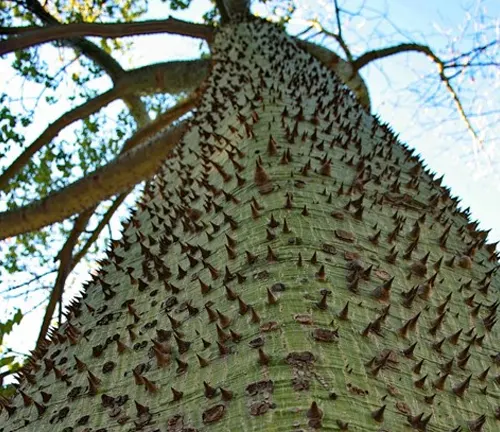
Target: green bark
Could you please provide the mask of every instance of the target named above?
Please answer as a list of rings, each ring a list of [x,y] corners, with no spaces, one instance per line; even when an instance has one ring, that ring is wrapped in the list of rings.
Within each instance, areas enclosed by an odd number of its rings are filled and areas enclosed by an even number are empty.
[[[457,202],[388,129],[367,113],[336,77],[273,25],[259,20],[222,27],[213,44],[213,64],[201,104],[180,146],[172,153],[123,232],[123,239],[114,243],[80,300],[70,307],[69,319],[35,355],[24,375],[19,394],[0,413],[1,432],[23,431],[260,431],[339,430],[359,431],[450,430],[492,431],[498,429],[500,382],[499,326],[495,325],[499,301],[495,246],[485,244],[486,235],[457,208]]]

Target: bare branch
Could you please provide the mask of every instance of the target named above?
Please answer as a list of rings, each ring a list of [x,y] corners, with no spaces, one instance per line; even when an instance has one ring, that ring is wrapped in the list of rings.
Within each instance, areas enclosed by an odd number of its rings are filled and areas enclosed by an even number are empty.
[[[338,5],[338,0],[334,0],[335,13],[338,30],[338,34],[329,33],[329,35],[333,37],[341,47],[346,55],[347,61],[352,62],[353,57],[351,52],[349,48],[345,42],[343,38],[342,31],[342,25],[340,15],[340,9]]]
[[[344,52],[346,57],[349,62],[351,62],[353,58],[352,54],[348,46],[342,37],[338,33],[334,33],[327,30],[319,23],[317,19],[309,21],[312,23],[312,28],[319,30],[315,35],[323,34],[334,39],[339,45]]]
[[[57,40],[92,36],[96,37],[111,38],[162,33],[176,34],[203,39],[209,42],[213,39],[213,29],[205,25],[192,23],[175,19],[171,17],[165,20],[151,20],[139,22],[121,23],[81,23],[61,24],[48,26],[25,32],[21,36],[11,37],[4,41],[0,42],[0,56],[19,50],[33,46]]]
[[[403,43],[398,45],[377,50],[369,51],[357,58],[353,63],[353,65],[357,71],[371,62],[380,59],[404,52],[416,52],[423,53],[435,63],[437,67],[439,76],[441,80],[452,97],[460,117],[465,124],[475,143],[482,149],[484,144],[466,114],[459,97],[452,85],[449,78],[445,73],[445,69],[446,63],[437,56],[429,46],[413,43]]]
[[[402,43],[397,45],[375,50],[368,51],[357,58],[353,61],[353,65],[356,70],[360,70],[372,61],[381,59],[387,57],[405,52],[418,52],[422,53],[426,55],[433,60],[437,57],[433,52],[428,46],[415,43]]]
[[[55,270],[57,269],[52,269],[47,271],[40,274],[34,276],[30,279],[26,281],[13,286],[11,286],[0,291],[0,294],[4,294],[10,292],[23,288],[57,271]]]

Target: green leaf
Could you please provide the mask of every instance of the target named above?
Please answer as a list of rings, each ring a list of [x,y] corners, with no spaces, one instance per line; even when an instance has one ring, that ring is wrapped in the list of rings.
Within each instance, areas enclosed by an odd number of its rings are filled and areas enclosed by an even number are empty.
[[[6,357],[0,358],[0,368],[6,366],[7,366],[13,363],[15,359],[15,357],[13,356],[8,356]]]

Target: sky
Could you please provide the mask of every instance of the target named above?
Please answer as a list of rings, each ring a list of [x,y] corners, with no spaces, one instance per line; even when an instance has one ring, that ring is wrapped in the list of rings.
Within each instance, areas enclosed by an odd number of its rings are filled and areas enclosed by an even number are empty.
[[[491,229],[490,241],[500,240],[500,182],[494,167],[500,160],[497,147],[487,146],[484,154],[474,155],[472,142],[469,138],[459,139],[453,133],[461,123],[444,123],[433,129],[422,132],[422,121],[429,121],[437,117],[437,110],[431,106],[419,105],[425,95],[398,91],[412,85],[435,69],[428,59],[418,54],[395,56],[361,71],[368,86],[372,103],[372,111],[391,124],[394,130],[399,133],[401,141],[406,142],[420,154],[429,167],[439,175],[444,174],[444,184],[451,187],[452,194],[462,197],[462,207],[470,207],[473,219],[480,219],[482,229]],[[344,38],[353,41],[353,52],[360,53],[368,47],[375,48],[406,40],[403,35],[410,34],[420,42],[426,41],[433,46],[441,47],[449,38],[448,33],[464,25],[467,20],[467,10],[473,10],[476,1],[445,0],[422,0],[418,2],[403,0],[370,0],[369,4],[371,8],[379,10],[387,9],[397,28],[385,27],[369,20],[349,20],[344,27]],[[185,59],[196,58],[199,54],[200,41],[168,34],[138,37],[132,55],[118,59],[126,69],[171,59]],[[288,30],[292,34],[300,33],[308,24],[307,19],[317,17],[326,28],[335,29],[332,1],[302,1],[297,2],[299,9]],[[34,343],[44,311],[40,308],[34,312],[6,339],[5,344],[16,352],[26,353]],[[38,120],[27,132],[28,142],[58,116],[54,108],[45,109],[39,109]],[[500,102],[500,78],[496,84],[487,89],[479,82],[472,89],[485,96],[481,103],[499,108]],[[202,13],[210,7],[207,0],[193,0],[193,6],[187,11],[171,13],[176,18],[199,21]],[[168,13],[164,3],[154,2],[144,19],[164,19]],[[0,306],[0,320],[7,309],[12,310],[15,306],[24,308],[37,301],[34,296],[26,302],[22,299],[12,300]],[[500,17],[500,2],[493,0],[482,1],[490,16]],[[78,277],[70,281],[75,291],[91,267],[86,264],[79,269]],[[338,48],[331,40],[313,39],[322,43],[339,53]],[[489,134],[500,136],[500,125],[488,127]],[[254,5],[254,12],[266,15],[265,6]],[[0,75],[6,73],[6,61],[0,63]],[[7,91],[8,80],[0,84],[0,91]],[[349,6],[354,11],[357,1],[349,0]],[[457,39],[457,50],[467,45]],[[56,108],[63,112],[66,108],[62,103]],[[114,230],[119,232],[119,223],[114,223]],[[481,119],[474,119],[476,125],[481,126]],[[103,90],[110,83],[103,80]],[[445,101],[450,96],[443,92]]]

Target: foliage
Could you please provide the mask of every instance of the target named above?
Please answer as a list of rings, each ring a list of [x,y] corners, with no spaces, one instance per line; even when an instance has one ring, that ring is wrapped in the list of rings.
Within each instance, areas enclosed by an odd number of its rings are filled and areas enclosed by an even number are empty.
[[[21,310],[17,309],[13,316],[4,322],[0,322],[0,396],[9,396],[12,392],[14,390],[12,386],[7,385],[3,387],[3,379],[5,374],[11,373],[17,371],[21,365],[17,360],[17,356],[12,354],[10,350],[3,347],[4,337],[9,334],[14,330],[15,325],[20,324],[20,323],[24,316]]]

